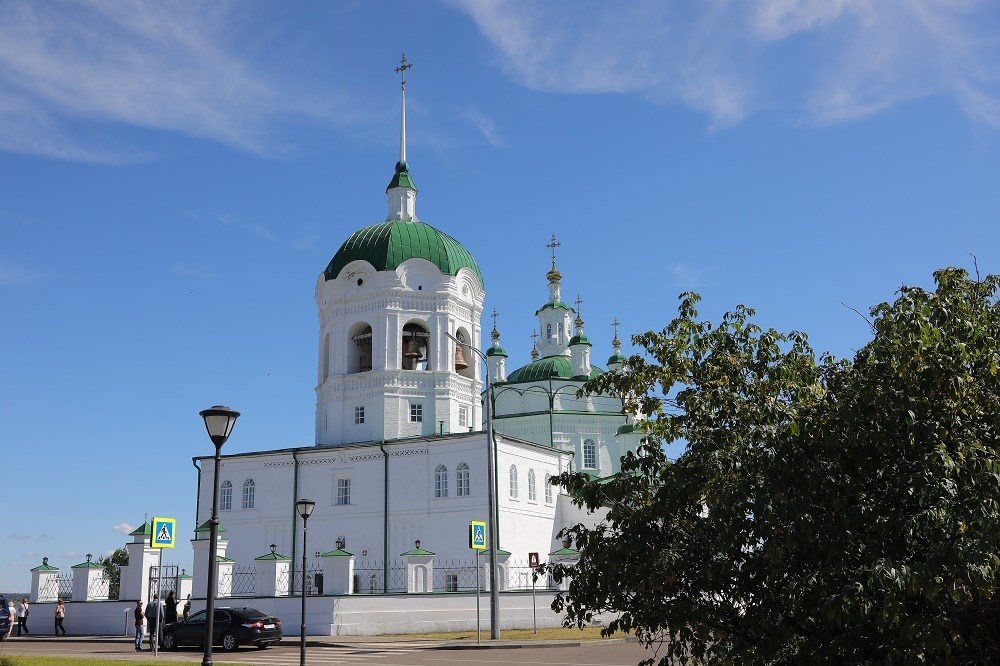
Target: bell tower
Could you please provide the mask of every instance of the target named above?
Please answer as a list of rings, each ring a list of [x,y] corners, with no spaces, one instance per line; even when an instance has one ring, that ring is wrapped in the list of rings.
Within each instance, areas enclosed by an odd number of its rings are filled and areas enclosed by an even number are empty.
[[[470,253],[454,238],[420,221],[415,212],[417,190],[406,162],[405,75],[410,66],[404,55],[396,72],[401,74],[400,154],[386,192],[389,210],[385,221],[356,231],[342,245],[317,281],[316,296],[320,324],[317,383],[316,444],[320,446],[464,432],[481,422],[480,392],[483,385],[479,362],[451,338],[480,349],[482,309],[485,293],[481,272]]]

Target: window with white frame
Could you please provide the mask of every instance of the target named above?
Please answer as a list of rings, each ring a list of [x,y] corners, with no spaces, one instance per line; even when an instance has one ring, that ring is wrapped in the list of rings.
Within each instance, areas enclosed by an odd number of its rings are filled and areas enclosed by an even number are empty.
[[[509,481],[510,491],[509,493],[511,498],[518,498],[518,485],[517,470],[515,465],[511,465],[509,471]]]
[[[365,424],[365,406],[354,406],[354,412],[355,424]]]
[[[448,468],[444,465],[439,465],[435,468],[434,475],[434,494],[435,498],[446,498],[448,495]]]
[[[463,462],[456,467],[456,496],[470,496],[470,468],[468,464]]]
[[[336,489],[336,505],[351,505],[351,481],[349,477],[341,477],[336,480],[337,484]]]
[[[423,417],[422,404],[418,403],[410,403],[410,422],[423,422]]]
[[[551,479],[551,475],[545,474],[544,484],[545,502],[550,505],[553,501],[553,492]]]
[[[228,511],[232,509],[232,497],[233,487],[231,482],[227,480],[222,483],[220,490],[219,509],[223,511]]]
[[[249,478],[244,481],[242,491],[242,509],[253,509],[255,505],[255,481],[251,478]]]
[[[536,488],[536,478],[535,473],[533,469],[529,469],[527,478],[528,490],[528,501],[537,501]]]
[[[593,469],[597,468],[597,451],[595,442],[591,439],[586,439],[583,443],[583,464],[584,468]]]
[[[459,426],[466,429],[469,425],[468,411],[468,407],[464,406],[460,406],[459,409],[458,419],[459,421]]]

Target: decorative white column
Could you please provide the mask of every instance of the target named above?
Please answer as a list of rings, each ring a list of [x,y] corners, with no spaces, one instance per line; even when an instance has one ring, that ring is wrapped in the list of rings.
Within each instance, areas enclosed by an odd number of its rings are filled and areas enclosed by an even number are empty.
[[[210,528],[209,521],[205,521],[202,525],[195,530],[196,538],[191,541],[193,552],[193,587],[197,592],[197,597],[202,598],[205,593],[207,576],[210,545]],[[226,530],[220,523],[218,527],[217,554],[219,560],[224,560],[229,541],[220,537]],[[217,585],[217,596],[223,596],[218,592],[221,586]]]
[[[43,557],[41,565],[31,569],[32,578],[31,591],[31,597],[32,603],[43,603],[56,601],[58,597],[58,575],[59,569],[48,564],[48,557]]]
[[[266,597],[288,596],[288,581],[291,558],[275,552],[276,545],[272,544],[270,553],[255,558],[256,566],[256,596]]]
[[[579,561],[580,551],[572,548],[565,547],[549,554],[549,562],[570,565],[576,564]],[[570,577],[564,577],[559,586],[560,591],[568,591],[570,582]]]
[[[323,568],[327,579],[325,594],[340,595],[345,595],[354,593],[353,587],[355,556],[341,548],[322,553],[321,557],[328,559]]]
[[[92,601],[108,599],[108,584],[98,585],[97,581],[105,579],[104,567],[92,561],[92,556],[88,553],[86,561],[73,566],[73,601]]]
[[[182,605],[193,593],[193,577],[187,574],[186,570],[182,569],[182,573],[178,578],[178,590],[177,599]]]
[[[511,552],[501,549],[497,549],[496,559],[498,571],[497,576],[497,581],[500,591],[504,590],[508,588],[508,580],[509,576],[508,569],[508,564]],[[484,557],[481,579],[482,589],[489,592],[489,562],[488,557]],[[483,551],[484,556],[487,551]]]
[[[420,548],[420,540],[416,540],[414,549],[401,554],[405,564],[407,579],[407,593],[428,593],[433,591],[433,561],[435,553]]]
[[[141,526],[129,534],[133,537],[133,542],[125,544],[129,557],[129,564],[121,567],[120,578],[120,600],[145,600],[149,597],[148,592],[151,567],[157,565],[159,552],[150,546],[151,538],[151,527],[147,522]]]

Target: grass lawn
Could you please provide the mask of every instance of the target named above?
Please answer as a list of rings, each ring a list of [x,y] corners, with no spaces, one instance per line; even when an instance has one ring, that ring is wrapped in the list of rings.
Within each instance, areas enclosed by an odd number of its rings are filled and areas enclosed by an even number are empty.
[[[558,627],[560,628],[540,628],[536,633],[529,629],[509,629],[501,630],[500,635],[501,640],[516,640],[520,641],[543,640],[601,640],[600,632],[602,627],[587,627],[583,629]],[[421,639],[454,641],[461,640],[476,640],[476,631],[445,632],[378,636],[371,638],[386,640],[417,640]],[[482,633],[483,640],[489,640],[490,632],[489,622],[483,622]],[[618,633],[610,638],[616,639],[627,638],[626,634]]]
[[[0,666],[121,666],[124,662],[134,666],[161,666],[180,662],[154,661],[127,661],[108,659],[40,656],[22,656],[0,655]],[[214,662],[220,666],[247,666],[249,665],[230,662]],[[202,657],[192,657],[192,663],[200,664]]]

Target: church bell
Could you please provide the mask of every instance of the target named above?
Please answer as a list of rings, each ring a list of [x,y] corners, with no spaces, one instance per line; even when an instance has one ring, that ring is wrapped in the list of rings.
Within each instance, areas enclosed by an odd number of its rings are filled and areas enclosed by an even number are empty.
[[[410,336],[410,337],[406,344],[403,356],[410,359],[419,359],[421,356],[420,350],[421,346],[420,340],[415,336]]]
[[[468,363],[465,359],[463,354],[461,345],[456,345],[454,360],[454,366],[457,371],[463,370],[469,367]]]

